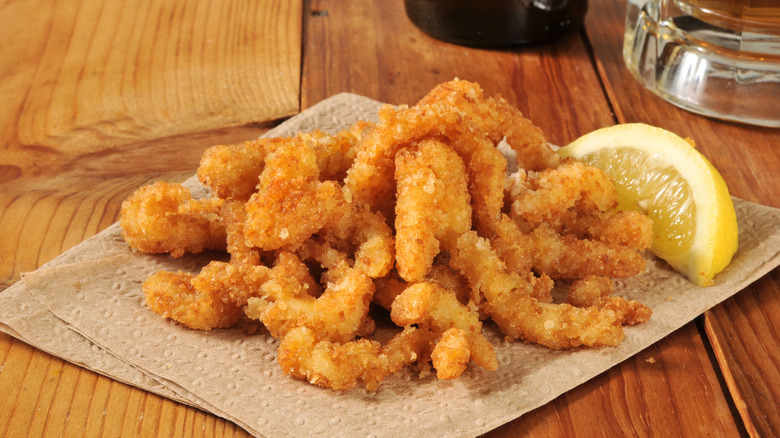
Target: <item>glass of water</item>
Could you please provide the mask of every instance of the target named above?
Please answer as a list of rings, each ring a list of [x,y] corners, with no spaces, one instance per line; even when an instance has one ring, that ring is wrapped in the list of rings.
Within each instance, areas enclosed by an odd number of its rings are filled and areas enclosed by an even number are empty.
[[[629,0],[628,4],[623,55],[628,69],[644,86],[668,101],[687,110],[716,118],[763,126],[780,127],[780,0]]]

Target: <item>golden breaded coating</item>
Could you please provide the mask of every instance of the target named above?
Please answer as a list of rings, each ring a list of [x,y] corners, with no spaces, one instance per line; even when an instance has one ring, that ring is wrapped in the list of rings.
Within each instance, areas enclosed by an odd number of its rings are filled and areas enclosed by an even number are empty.
[[[259,190],[252,195],[246,205],[246,221],[244,229],[244,237],[247,244],[269,251],[284,247],[294,249],[323,227],[332,218],[334,210],[345,201],[341,188],[335,181],[320,182],[318,178],[319,172],[314,151],[302,141],[294,141],[285,144],[266,158],[267,165],[260,176]]]
[[[453,269],[447,264],[436,262],[426,276],[424,280],[438,285],[445,289],[453,292],[460,303],[467,305],[471,303],[475,305],[480,303],[480,296],[478,291],[472,290],[467,281],[460,273]]]
[[[186,253],[197,253],[207,249],[225,249],[226,241],[225,229],[219,215],[219,211],[222,201],[218,199],[193,200],[189,190],[179,184],[158,182],[140,188],[129,198],[122,203],[120,224],[125,241],[133,248],[146,253],[169,253],[174,257],[179,257]]]
[[[516,222],[512,221],[506,214],[500,213],[497,219],[491,220],[482,220],[477,228],[478,233],[491,241],[491,245],[503,262],[507,264],[507,267],[510,271],[519,273],[529,271],[533,266],[534,243],[530,235],[523,233]]]
[[[469,344],[465,334],[459,329],[455,327],[451,327],[444,332],[441,337],[432,350],[431,357],[432,364],[437,373],[437,378],[444,380],[451,380],[459,377],[465,370],[471,355]]]
[[[508,273],[504,265],[490,246],[490,242],[470,231],[462,236],[458,241],[458,248],[453,254],[452,263],[469,281],[472,287],[478,287],[487,301],[487,311],[509,339],[519,339],[543,345],[554,349],[571,348],[579,346],[617,345],[624,337],[621,325],[614,312],[593,307],[585,309],[575,307],[568,304],[553,304],[540,302],[532,296],[535,280],[530,273],[522,277],[514,273]]]
[[[328,250],[323,250],[323,255],[315,254],[315,258],[328,270],[327,286],[318,298],[305,294],[282,294],[273,297],[264,286],[263,297],[249,298],[245,311],[250,318],[261,320],[274,337],[281,339],[291,330],[297,327],[305,326],[315,331],[321,339],[337,342],[346,342],[352,340],[357,336],[368,336],[373,329],[373,322],[368,319],[369,305],[376,287],[366,274],[349,266],[345,256],[335,256]],[[275,290],[284,291],[290,289],[282,287]]]
[[[233,302],[223,302],[217,295],[197,290],[192,284],[193,275],[179,272],[175,273],[161,271],[150,275],[143,284],[143,290],[147,306],[155,312],[166,318],[170,318],[192,329],[206,330],[229,327],[238,322],[241,316],[241,308]]]
[[[480,366],[489,370],[496,370],[498,365],[493,345],[483,337],[482,326],[476,309],[471,309],[459,302],[454,292],[444,289],[437,284],[423,282],[412,284],[396,297],[392,304],[391,317],[394,323],[400,326],[406,326],[414,324],[440,334],[453,327],[458,329],[465,337],[471,359]]]
[[[485,97],[484,92],[478,84],[458,79],[437,85],[415,106],[424,108],[437,105],[451,108],[450,112],[455,112],[467,122],[472,124],[475,131],[483,133],[491,143],[496,144],[506,137],[507,142],[517,153],[517,167],[534,170],[555,167],[560,159],[550,148],[542,131],[522,115],[520,111],[500,96]]]
[[[234,145],[218,145],[207,149],[201,158],[197,173],[198,179],[206,186],[210,188],[215,196],[224,199],[234,199],[246,202],[256,189],[258,178],[264,168],[266,156],[288,142],[287,138],[261,138]]]
[[[522,172],[506,181],[507,197],[511,203],[511,215],[518,229],[513,233],[497,233],[495,242],[500,255],[515,269],[520,265],[510,263],[514,254],[522,253],[530,256],[533,271],[558,279],[573,279],[591,276],[628,277],[642,272],[645,267],[645,260],[638,251],[649,247],[652,240],[652,224],[649,218],[636,212],[616,212],[617,194],[614,185],[603,171],[592,166],[566,159],[557,168],[528,173]],[[511,252],[502,251],[505,242],[523,249]]]
[[[332,136],[321,131],[314,131],[310,133],[300,133],[299,136],[315,151],[321,180],[329,180],[342,181],[345,177],[347,171],[354,161],[357,154],[357,145],[374,127],[373,122],[359,121],[347,129]]]
[[[248,244],[247,244],[244,234],[244,228],[246,221],[246,214],[245,203],[232,199],[227,199],[222,204],[220,211],[220,215],[226,231],[226,248],[231,257],[231,263],[241,264],[256,265],[261,264],[261,250]]]
[[[555,279],[574,279],[589,276],[604,276],[620,278],[630,277],[643,272],[646,266],[646,261],[642,255],[634,249],[622,246],[606,244],[596,240],[579,239],[570,235],[561,235],[546,225],[542,225],[534,230],[531,234],[533,241],[533,269],[537,272],[544,273]]]
[[[495,221],[500,214],[504,201],[504,177],[507,167],[506,159],[493,143],[484,138],[467,136],[463,138],[449,143],[463,159],[467,169],[475,224],[477,228],[483,228],[486,224]]]
[[[436,284],[442,288],[453,292],[460,303],[478,311],[479,319],[483,320],[489,318],[481,307],[482,302],[480,292],[471,288],[465,278],[458,272],[445,264],[436,262],[423,281]],[[384,277],[375,279],[376,291],[372,302],[389,311],[395,298],[408,287],[412,284],[403,280],[394,271]]]
[[[563,216],[560,221],[562,234],[570,234],[582,239],[597,240],[606,244],[621,246],[639,251],[650,248],[653,236],[652,231],[652,220],[647,216],[635,211],[617,211],[591,215],[576,215],[571,213]]]
[[[380,278],[386,275],[394,266],[396,255],[395,240],[393,236],[393,232],[382,215],[366,210],[354,212],[352,225],[346,228],[352,234],[351,240],[356,246],[354,253],[354,267],[362,271],[372,278]]]
[[[427,361],[433,336],[427,331],[410,327],[406,328],[382,347],[378,341],[363,339],[342,343],[319,340],[313,331],[306,327],[299,327],[290,331],[281,341],[277,359],[284,372],[297,378],[306,380],[313,384],[338,390],[347,390],[362,381],[367,390],[376,390],[378,385],[385,377],[398,371],[405,366],[418,361]]]
[[[468,189],[468,181],[463,162],[456,153],[440,142],[431,139],[420,143],[417,148],[400,151],[396,156],[397,199],[395,209],[396,251],[396,267],[400,276],[408,281],[421,281],[430,270],[434,259],[441,249],[440,240],[452,242],[461,234],[471,228],[471,218],[472,214]]]
[[[216,297],[226,303],[230,303],[240,306],[244,306],[250,297],[258,296],[263,285],[271,278],[272,270],[264,266],[259,266],[212,261],[208,264],[196,275],[190,281],[192,286],[200,296]]]
[[[393,231],[382,214],[368,210],[367,206],[354,201],[352,202],[346,201],[333,210],[333,219],[324,226],[318,234],[323,240],[345,252],[354,254],[354,267],[364,272],[372,278],[379,278],[388,274],[395,264],[395,240],[393,236]]]
[[[373,299],[373,303],[388,311],[390,311],[392,307],[392,303],[395,299],[409,284],[398,276],[396,271],[394,270],[386,276],[374,280],[376,290]]]
[[[523,153],[524,160],[523,165],[532,168],[556,166],[559,158],[549,147],[540,131],[501,97],[486,98],[479,85],[466,81],[455,80],[437,86],[414,107],[396,109],[388,105],[379,110],[379,122],[361,144],[354,164],[349,170],[345,181],[357,199],[367,203],[389,217],[392,213],[393,193],[394,156],[401,149],[427,138],[439,138],[452,145],[458,142],[469,144],[475,141],[486,141],[495,145],[506,136],[511,145]],[[484,177],[501,178],[505,176],[485,173]]]
[[[529,173],[524,182],[508,189],[513,200],[511,207],[513,214],[534,228],[543,222],[549,224],[557,224],[560,216],[573,209],[581,213],[603,212],[615,209],[617,205],[617,193],[613,184],[605,172],[595,167],[576,161],[568,161],[555,168]]]
[[[569,288],[568,297],[567,302],[578,307],[584,307],[595,306],[602,309],[607,309],[613,311],[618,315],[623,325],[634,325],[645,322],[651,317],[652,312],[647,306],[634,300],[628,300],[621,297],[613,296],[614,288],[611,278],[590,276],[574,282]]]
[[[374,127],[371,122],[360,121],[349,128],[334,135],[330,135],[320,131],[299,134],[294,138],[261,138],[234,145],[218,145],[205,150],[196,173],[202,183],[211,189],[215,196],[224,199],[234,199],[246,202],[257,189],[258,179],[264,168],[266,157],[281,147],[290,143],[303,141],[315,152],[317,164],[320,171],[320,180],[343,180],[357,153],[357,144]]]
[[[370,211],[363,205],[350,199],[350,193],[334,181],[319,181],[315,152],[302,141],[281,147],[267,158],[267,165],[260,177],[259,189],[245,205],[246,217],[243,231],[244,243],[267,251],[285,248],[294,250],[318,232],[323,238],[336,244],[349,243],[345,249],[354,254],[356,266],[372,277],[381,277],[391,270],[395,259],[394,241],[391,228],[381,214]]]

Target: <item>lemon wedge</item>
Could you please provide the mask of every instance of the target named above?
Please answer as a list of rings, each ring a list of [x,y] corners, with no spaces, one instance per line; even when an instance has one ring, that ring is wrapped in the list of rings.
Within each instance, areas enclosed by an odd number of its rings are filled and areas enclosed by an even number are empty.
[[[605,171],[616,184],[620,209],[642,211],[653,220],[653,242],[650,250],[699,286],[712,286],[714,276],[729,264],[738,247],[738,228],[734,207],[725,182],[715,167],[695,149],[693,143],[666,130],[644,124],[621,124],[590,132],[559,150],[560,155],[574,157]]]

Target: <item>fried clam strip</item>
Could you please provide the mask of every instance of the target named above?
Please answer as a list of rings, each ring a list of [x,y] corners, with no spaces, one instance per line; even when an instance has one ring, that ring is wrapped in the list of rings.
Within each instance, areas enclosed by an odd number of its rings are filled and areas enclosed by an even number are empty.
[[[652,222],[646,217],[636,212],[614,212],[617,202],[617,194],[613,184],[604,172],[594,167],[579,162],[566,160],[556,168],[526,174],[522,171],[507,180],[507,194],[511,204],[511,216],[517,225],[517,231],[498,233],[495,241],[501,257],[507,261],[507,256],[500,251],[505,242],[525,249],[524,254],[530,254],[532,267],[537,272],[546,274],[553,278],[573,279],[590,276],[629,277],[644,271],[645,261],[640,252],[650,246],[652,237]]]
[[[473,137],[468,137],[449,143],[463,159],[467,169],[473,208],[475,214],[474,219],[477,228],[483,227],[488,223],[495,222],[500,216],[504,201],[504,179],[506,174],[507,164],[505,158],[492,142],[485,138]]]
[[[442,239],[447,250],[455,246],[455,238],[470,229],[469,213],[473,210],[479,232],[490,235],[498,245],[499,256],[508,263],[512,271],[525,272],[533,265],[531,246],[532,241],[521,233],[517,226],[505,215],[501,213],[504,195],[504,178],[506,162],[503,156],[488,139],[465,137],[447,145],[431,140],[421,142],[418,149],[400,150],[396,157],[396,176],[398,188],[398,199],[396,205],[397,268],[402,277],[410,281],[419,281],[430,269],[432,259],[439,251],[439,240]],[[541,281],[536,281],[531,293],[536,298],[543,301],[550,301],[551,280],[543,275]],[[462,157],[468,175],[467,179],[463,178],[456,156]],[[441,206],[445,206],[449,211],[445,213],[440,212]],[[456,154],[447,151],[447,146],[452,147]],[[470,193],[461,187],[470,185]],[[473,209],[467,205],[471,196]],[[478,295],[474,297],[474,303],[479,304]],[[442,192],[438,187],[447,187]]]
[[[498,363],[493,346],[482,334],[482,327],[476,308],[471,308],[459,302],[454,292],[445,289],[434,283],[421,282],[410,285],[396,297],[392,304],[391,318],[394,323],[400,326],[408,326],[413,324],[429,329],[440,336],[449,329],[454,328],[458,331],[451,331],[445,340],[446,346],[441,347],[442,353],[446,350],[448,354],[438,355],[439,359],[433,364],[440,378],[456,378],[454,370],[466,368],[461,358],[470,358],[478,365],[489,370],[497,370]],[[451,349],[456,345],[462,345],[462,353],[456,353]],[[464,345],[456,340],[461,337],[467,341]],[[457,361],[451,363],[446,360],[449,356]],[[438,372],[441,365],[441,373]]]
[[[612,182],[604,172],[597,168],[575,161],[566,160],[559,167],[527,174],[522,170],[508,177],[505,186],[512,217],[525,232],[545,223],[560,233],[574,235],[580,238],[594,239],[607,244],[624,246],[637,250],[643,250],[649,247],[652,241],[652,221],[646,216],[634,211],[615,211],[617,204],[617,194]]]
[[[426,282],[438,284],[441,287],[454,293],[460,303],[472,306],[480,303],[479,292],[472,290],[467,281],[460,273],[453,269],[449,265],[441,263],[448,263],[448,260],[443,260],[434,264],[425,279]],[[485,319],[484,315],[480,315],[480,319]]]
[[[464,332],[456,327],[451,327],[444,332],[436,343],[431,354],[431,361],[433,366],[436,370],[437,378],[444,380],[449,380],[459,378],[465,370],[472,355],[468,338]]]
[[[471,210],[468,189],[468,180],[463,162],[458,155],[441,142],[434,140],[425,140],[416,147],[400,151],[396,156],[397,201],[395,208],[396,252],[396,268],[400,277],[408,281],[421,281],[432,267],[435,256],[439,254],[441,248],[440,240],[453,242],[461,234],[471,228]]]
[[[617,277],[629,277],[643,272],[646,262],[640,251],[648,246],[648,222],[640,216],[619,215],[615,220],[625,227],[621,230],[604,231],[602,235],[590,235],[583,232],[598,232],[603,229],[602,224],[607,217],[583,220],[571,218],[570,228],[578,227],[580,234],[569,234],[555,229],[545,223],[531,231],[524,233],[520,229],[527,224],[513,222],[507,215],[502,215],[501,219],[479,234],[488,236],[500,258],[506,262],[510,270],[522,272],[530,266],[538,274],[555,279],[575,279],[591,275]],[[589,220],[592,226],[586,225]],[[536,297],[544,299],[542,295]]]
[[[614,210],[617,206],[617,193],[612,182],[604,171],[577,161],[567,161],[553,169],[546,169],[539,172],[529,172],[525,178],[521,176],[526,172],[518,172],[516,182],[508,187],[508,193],[512,201],[511,210],[513,216],[525,221],[531,229],[545,222],[554,226],[560,221],[559,217],[572,210],[586,214]]]
[[[365,121],[359,121],[348,128],[334,135],[327,134],[319,130],[308,133],[299,134],[310,147],[315,151],[320,172],[320,179],[342,181],[346,176],[347,171],[354,161],[357,154],[357,146],[371,131],[374,127],[373,123]]]
[[[490,239],[499,256],[512,272],[527,272],[533,265],[531,241],[506,214],[502,212],[504,201],[504,180],[506,173],[506,160],[489,138],[466,137],[450,143],[465,160],[469,178],[472,201],[474,225],[479,234]],[[536,287],[533,292],[539,300],[550,301],[549,289]],[[549,153],[555,155],[545,144],[544,148],[536,148],[540,157]],[[544,162],[551,165],[556,161],[551,159]]]
[[[455,80],[437,86],[415,106],[396,109],[388,105],[379,110],[379,122],[361,143],[354,164],[348,171],[345,182],[356,198],[371,205],[372,209],[381,211],[387,218],[393,214],[394,190],[393,179],[395,153],[411,144],[427,138],[439,139],[447,144],[481,142],[489,143],[494,148],[504,137],[517,151],[522,166],[530,168],[554,167],[560,159],[548,146],[540,130],[531,123],[501,97],[486,98],[478,85],[467,81]],[[497,176],[503,178],[503,173]]]
[[[327,134],[321,131],[314,131],[310,133],[300,133],[295,140],[291,138],[261,138],[234,145],[217,145],[206,150],[201,159],[197,173],[199,180],[211,189],[217,197],[225,199],[231,198],[246,201],[256,189],[259,177],[265,166],[265,158],[282,146],[295,141],[303,141],[315,152],[321,180],[341,180],[346,176],[346,171],[353,162],[357,152],[356,145],[374,127],[371,122],[360,121],[347,129],[334,135]]]
[[[284,338],[289,331],[297,327],[305,326],[314,331],[320,339],[338,342],[349,342],[357,336],[367,336],[373,331],[374,325],[368,314],[369,306],[375,289],[371,278],[361,271],[350,267],[346,255],[326,245],[310,241],[301,248],[302,259],[313,259],[320,263],[327,271],[323,275],[323,282],[328,285],[318,298],[307,294],[294,295],[287,292],[283,281],[281,286],[273,288],[264,283],[262,297],[249,297],[244,313],[250,318],[262,321],[272,335],[278,339]]]
[[[200,200],[192,198],[191,192],[180,184],[157,182],[140,188],[130,197],[122,203],[120,224],[125,241],[133,248],[146,253],[169,253],[174,257],[179,257],[186,253],[197,253],[207,249],[224,249],[226,236],[224,226],[219,215],[222,200],[214,198]]]
[[[232,303],[244,307],[251,298],[261,298],[267,302],[290,298],[303,298],[307,299],[318,295],[321,291],[320,287],[310,273],[307,267],[296,254],[286,251],[279,251],[271,269],[261,265],[255,266],[251,265],[219,262],[211,262],[193,279],[192,283],[198,290],[210,293],[220,297],[223,301]]]
[[[382,214],[372,212],[363,204],[352,200],[349,190],[345,190],[335,181],[320,181],[315,151],[301,140],[288,143],[266,158],[266,166],[259,178],[259,190],[253,194],[245,205],[246,217],[243,232],[244,244],[266,251],[282,248],[294,250],[317,232],[340,249],[354,254],[356,268],[362,270],[372,277],[384,276],[393,266],[395,254],[393,234]]]
[[[601,309],[608,309],[617,313],[623,325],[635,325],[648,321],[653,312],[647,306],[634,300],[628,300],[624,298],[612,295],[614,291],[614,286],[611,279],[604,277],[598,277],[590,276],[583,279],[573,282],[569,288],[567,302],[577,307],[584,307],[595,306]]]
[[[383,346],[377,340],[359,339],[344,343],[339,343],[320,339],[314,330],[303,326],[290,330],[282,340],[278,350],[277,360],[284,372],[296,378],[306,380],[313,384],[337,390],[347,390],[362,382],[367,390],[374,391],[386,377],[397,372],[407,365],[417,362],[426,365],[430,355],[431,343],[434,337],[432,333],[426,330],[408,326]]]
[[[471,306],[477,305],[479,312],[479,319],[484,320],[490,317],[483,311],[479,291],[471,288],[466,279],[457,271],[447,265],[448,261],[436,261],[423,281],[436,284],[445,289],[454,292],[457,299],[461,304]],[[392,309],[392,303],[398,295],[406,289],[410,284],[399,277],[393,270],[388,276],[375,279],[376,291],[372,302],[389,311]]]
[[[376,290],[372,300],[376,304],[385,310],[390,311],[394,300],[409,284],[398,276],[397,272],[393,270],[386,276],[374,280]]]
[[[311,276],[307,267],[294,253],[280,251],[272,268],[260,265],[241,264],[212,261],[196,275],[180,272],[173,273],[162,271],[150,275],[144,283],[143,288],[147,305],[158,314],[176,321],[190,328],[205,330],[216,328],[230,327],[239,321],[243,308],[251,298],[261,297],[267,301],[274,301],[279,299],[311,297],[312,293],[317,295],[319,287]]]
[[[632,248],[616,245],[610,245],[594,240],[580,239],[570,235],[561,235],[547,225],[542,225],[535,229],[530,235],[533,242],[533,269],[538,272],[546,274],[555,279],[575,279],[590,276],[605,276],[615,278],[627,278],[645,271],[646,261],[641,253]]]
[[[226,232],[226,248],[230,256],[231,263],[238,264],[257,265],[261,264],[261,259],[262,253],[260,249],[247,244],[244,234],[244,228],[246,221],[246,211],[244,202],[232,199],[228,199],[223,202],[220,210],[220,214],[224,224]]]
[[[264,162],[267,155],[290,141],[288,138],[260,138],[233,145],[216,145],[207,149],[202,156],[196,173],[199,180],[205,185],[210,188],[215,196],[225,200],[229,198],[246,201],[256,189],[258,178],[264,167]]]
[[[259,178],[259,190],[252,195],[245,205],[246,213],[244,232],[245,243],[267,251],[283,248],[294,249],[319,230],[333,218],[335,209],[345,201],[341,187],[334,181],[319,182],[319,172],[314,151],[298,138],[280,147],[266,158],[266,165]]]
[[[332,246],[342,251],[353,255],[355,268],[364,272],[372,278],[379,278],[385,276],[393,267],[396,255],[395,250],[396,244],[392,230],[381,213],[369,211],[367,205],[356,202],[343,202],[334,211],[334,218],[322,227],[318,235]],[[345,195],[349,196],[349,191],[345,189]]]
[[[490,246],[490,242],[472,231],[464,234],[458,239],[456,251],[452,251],[451,265],[467,278],[472,287],[478,288],[486,300],[486,309],[508,339],[521,339],[527,342],[537,343],[555,349],[572,348],[578,346],[618,345],[624,336],[621,323],[615,311],[594,307],[580,308],[567,304],[554,304],[541,302],[532,296],[535,281],[541,281],[529,273],[522,275],[508,272],[505,265]]]
[[[558,166],[560,157],[550,148],[542,130],[536,126],[519,111],[499,95],[486,98],[479,84],[456,79],[439,85],[418,102],[417,106],[441,104],[455,108],[478,129],[472,133],[484,135],[495,147],[503,138],[517,153],[517,164],[519,168],[536,170]]]
[[[242,314],[240,306],[232,302],[226,302],[222,300],[219,294],[212,293],[208,290],[199,290],[193,283],[194,276],[188,273],[159,271],[150,275],[142,285],[146,303],[151,310],[166,318],[170,318],[191,329],[210,330],[214,328],[225,328],[236,324],[240,319]],[[236,279],[242,283],[248,281],[243,274]],[[220,283],[229,282],[236,278],[220,278]],[[213,264],[222,262],[211,262]]]
[[[652,219],[636,211],[616,211],[590,215],[577,215],[571,212],[563,215],[559,220],[562,227],[561,233],[575,236],[581,239],[592,239],[610,245],[622,246],[639,251],[649,248],[652,243]]]

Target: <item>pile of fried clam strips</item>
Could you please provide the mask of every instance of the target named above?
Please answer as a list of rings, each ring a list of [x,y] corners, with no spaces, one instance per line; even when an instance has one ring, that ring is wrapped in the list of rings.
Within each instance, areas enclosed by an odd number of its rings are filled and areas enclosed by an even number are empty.
[[[446,429],[456,436],[476,436],[539,406],[655,342],[778,265],[778,210],[735,200],[740,229],[740,250],[712,288],[700,289],[643,250],[649,243],[645,217],[612,211],[611,185],[593,168],[559,158],[548,147],[541,132],[499,97],[485,97],[476,84],[455,81],[440,85],[414,107],[391,107],[354,95],[338,95],[306,111],[255,142],[209,149],[198,173],[208,190],[193,178],[182,186],[162,182],[142,188],[125,204],[122,220],[129,249],[117,224],[32,273],[0,295],[4,330],[42,349],[118,379],[226,417],[256,435],[403,433],[415,437]],[[506,168],[519,168],[507,177]]]

